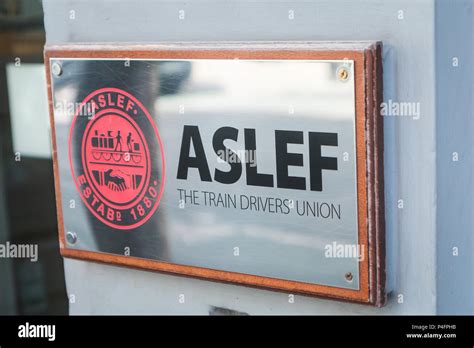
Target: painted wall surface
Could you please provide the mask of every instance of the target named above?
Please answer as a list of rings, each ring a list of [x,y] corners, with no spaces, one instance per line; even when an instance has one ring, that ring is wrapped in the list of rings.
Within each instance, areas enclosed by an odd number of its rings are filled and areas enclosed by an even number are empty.
[[[380,1],[371,0],[259,1],[220,1],[216,0],[177,2],[136,0],[98,1],[64,1],[44,0],[45,22],[48,44],[68,44],[94,42],[135,43],[155,43],[176,41],[335,40],[381,40],[384,44],[384,100],[420,103],[420,115],[407,117],[386,117],[384,126],[385,138],[386,223],[389,282],[393,290],[385,308],[376,308],[296,295],[294,303],[290,303],[288,294],[97,264],[73,260],[65,260],[68,293],[74,301],[70,306],[70,314],[208,314],[213,307],[221,307],[251,314],[433,314],[439,311],[450,312],[451,302],[441,303],[437,293],[447,296],[454,291],[440,286],[438,269],[453,272],[453,267],[445,265],[446,257],[436,255],[445,251],[441,243],[453,243],[442,230],[451,218],[448,201],[442,201],[447,210],[438,216],[440,198],[437,194],[437,168],[443,181],[452,175],[437,158],[437,150],[446,154],[455,150],[437,147],[436,137],[448,137],[449,121],[440,121],[439,110],[446,104],[435,97],[442,97],[442,90],[436,88],[436,74],[442,72],[438,67],[442,47],[436,45],[437,30],[435,26],[441,19],[435,12],[437,4],[434,0]],[[464,219],[457,232],[462,243],[472,243],[471,231],[465,229],[473,223]],[[452,144],[468,152],[468,144],[456,139]],[[472,256],[468,257],[465,271],[470,272],[472,289]],[[471,33],[471,53],[464,51],[466,59],[472,58],[472,37]],[[449,200],[448,186],[442,186],[442,191]],[[459,114],[460,130],[466,120]],[[472,211],[472,198],[469,202]]]
[[[461,314],[474,314],[474,152],[474,70],[473,66],[474,56],[474,0],[455,1],[456,7],[450,1],[438,1],[436,9],[436,106],[437,164],[437,276],[438,310],[440,314],[456,313]]]

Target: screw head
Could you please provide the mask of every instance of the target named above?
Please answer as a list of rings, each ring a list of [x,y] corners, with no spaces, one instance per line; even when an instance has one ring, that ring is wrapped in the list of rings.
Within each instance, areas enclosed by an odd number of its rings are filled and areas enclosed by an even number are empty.
[[[351,272],[347,272],[345,275],[345,279],[350,282],[353,280],[353,274]]]
[[[52,73],[56,76],[60,76],[62,73],[62,68],[60,64],[56,62],[55,61],[52,65]]]
[[[340,81],[344,82],[348,80],[350,75],[348,68],[344,66],[340,66],[337,70],[337,76]]]
[[[76,233],[72,232],[67,232],[66,237],[67,242],[72,245],[76,244],[77,240],[77,237]]]

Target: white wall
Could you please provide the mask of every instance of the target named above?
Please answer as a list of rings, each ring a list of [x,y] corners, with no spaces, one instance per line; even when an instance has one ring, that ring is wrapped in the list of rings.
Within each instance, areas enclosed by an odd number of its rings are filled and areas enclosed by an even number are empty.
[[[474,315],[474,163],[474,114],[473,110],[474,96],[474,12],[474,0],[461,0],[454,3],[447,1],[438,1],[436,9],[436,74],[437,78],[436,91],[437,177],[437,277],[438,312],[444,314],[454,313]],[[457,58],[458,66],[453,66],[453,58]],[[456,154],[459,158],[455,162]]]
[[[446,296],[444,288],[438,285],[437,262],[445,262],[436,256],[440,251],[436,225],[450,218],[449,213],[437,218],[437,158],[436,127],[450,127],[437,121],[435,78],[436,69],[435,18],[435,0],[377,1],[353,0],[280,1],[272,3],[265,1],[230,1],[214,0],[181,2],[133,0],[105,1],[61,1],[45,0],[44,4],[47,44],[72,44],[80,42],[144,42],[230,40],[381,40],[384,44],[384,98],[396,101],[421,103],[421,117],[417,120],[410,118],[385,118],[385,162],[386,208],[389,276],[393,289],[387,305],[381,309],[366,306],[301,296],[296,296],[295,304],[289,304],[287,294],[193,279],[71,260],[65,260],[68,293],[73,294],[76,302],[70,305],[71,314],[120,314],[124,313],[207,314],[212,306],[223,307],[252,314],[435,314],[438,306],[437,291]],[[178,304],[179,294],[185,294],[185,304]],[[404,208],[398,210],[396,202],[403,198]],[[185,20],[179,20],[179,10],[185,10]],[[290,9],[296,14],[294,20],[287,19]],[[458,231],[462,237],[473,231]],[[473,271],[471,256],[471,265],[465,271]],[[399,303],[399,295],[403,295],[403,303]],[[73,10],[76,19],[70,19]]]

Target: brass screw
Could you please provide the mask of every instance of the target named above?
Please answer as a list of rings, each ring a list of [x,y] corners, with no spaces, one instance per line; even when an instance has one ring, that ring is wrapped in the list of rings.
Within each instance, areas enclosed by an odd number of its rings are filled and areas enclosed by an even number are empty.
[[[344,67],[342,67],[338,69],[338,76],[341,81],[346,81],[349,77],[349,71]]]
[[[352,281],[353,279],[353,274],[351,272],[347,272],[345,275],[346,280],[348,281]]]

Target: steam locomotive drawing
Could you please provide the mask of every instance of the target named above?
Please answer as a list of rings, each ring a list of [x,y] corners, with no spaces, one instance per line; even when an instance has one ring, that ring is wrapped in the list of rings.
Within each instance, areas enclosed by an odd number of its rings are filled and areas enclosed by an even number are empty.
[[[99,160],[119,162],[123,160],[128,163],[130,159],[135,163],[141,163],[142,155],[139,143],[135,142],[129,133],[126,140],[126,151],[122,143],[122,136],[120,131],[115,132],[108,130],[107,134],[101,133],[100,135],[96,129],[91,139],[92,150],[91,152],[94,159]],[[113,133],[116,133],[114,137]]]

